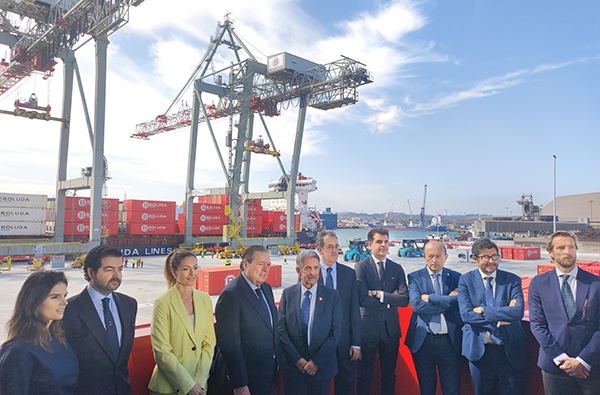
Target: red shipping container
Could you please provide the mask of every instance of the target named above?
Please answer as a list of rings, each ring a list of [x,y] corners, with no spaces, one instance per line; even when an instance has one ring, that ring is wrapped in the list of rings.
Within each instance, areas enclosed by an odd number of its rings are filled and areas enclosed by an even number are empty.
[[[206,224],[192,224],[192,235],[197,236],[195,235],[209,236],[207,235],[219,236],[223,236],[223,229],[224,225]]]
[[[176,233],[177,228],[175,223],[167,224],[156,224],[134,223],[127,223],[126,230],[127,234],[132,235],[143,235],[147,234],[152,235],[172,235]]]
[[[281,223],[277,225],[273,222],[272,221],[269,225],[268,230],[272,232],[286,232],[287,230],[287,224]]]
[[[175,222],[175,212],[167,212],[159,213],[161,212],[143,211],[124,211],[124,218],[125,222],[130,223],[142,223],[165,224],[169,224]]]
[[[520,260],[524,260],[541,259],[541,254],[540,247],[527,247],[515,246],[513,249],[513,259]]]
[[[81,209],[65,209],[65,222],[85,223],[90,221],[90,211]],[[108,211],[102,210],[101,215],[102,221],[108,221],[108,223],[119,223],[119,212],[114,210]]]
[[[177,222],[178,233],[183,234],[185,233],[185,224],[182,222]]]
[[[73,224],[68,222],[64,224],[64,235],[89,235],[90,229],[89,223],[77,223]],[[118,223],[113,223],[101,227],[101,234],[106,235],[114,235],[118,234]]]
[[[513,246],[499,246],[500,254],[502,259],[514,259],[513,256]]]
[[[542,274],[549,271],[554,270],[555,266],[555,265],[551,263],[552,264],[543,264],[537,265],[537,275]]]
[[[171,201],[160,201],[138,200],[125,200],[123,203],[123,210],[126,211],[158,212],[165,213],[176,212],[176,203]]]
[[[228,217],[224,214],[194,214],[192,220],[194,224],[205,224],[224,225],[228,225]]]
[[[91,198],[87,197],[78,197],[66,196],[65,203],[65,209],[81,209],[90,210],[91,202]],[[119,211],[119,199],[107,198],[102,198],[102,207],[104,210],[115,211]]]
[[[195,288],[207,293],[210,295],[216,295],[220,294],[224,287],[239,275],[239,265],[233,264],[230,266],[221,266],[200,268],[199,274],[196,283]],[[273,287],[280,287],[282,283],[281,265],[271,265],[266,282]]]
[[[600,266],[596,265],[587,265],[582,267],[582,269],[586,271],[595,275],[600,276]]]
[[[193,214],[225,214],[225,208],[224,210],[225,205],[220,204],[202,203],[193,203]],[[183,208],[185,213],[185,202]]]

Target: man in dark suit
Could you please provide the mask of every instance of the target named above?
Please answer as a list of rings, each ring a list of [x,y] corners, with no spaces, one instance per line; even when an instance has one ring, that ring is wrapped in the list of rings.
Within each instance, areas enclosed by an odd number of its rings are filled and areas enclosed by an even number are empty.
[[[351,395],[355,393],[355,384],[356,362],[360,356],[360,344],[361,340],[360,323],[360,314],[356,274],[353,269],[345,265],[336,262],[339,255],[339,246],[337,237],[334,231],[325,230],[320,232],[316,239],[317,248],[321,257],[321,267],[319,282],[337,290],[340,296],[342,315],[341,337],[337,350],[338,373],[335,377],[334,386],[336,395]]]
[[[374,362],[378,350],[381,370],[381,395],[393,395],[395,391],[395,372],[401,334],[398,307],[406,307],[408,303],[408,293],[404,271],[400,265],[386,258],[389,251],[389,233],[387,229],[379,228],[371,230],[368,234],[369,245],[373,255],[357,263],[355,267],[357,277],[361,319],[361,358],[358,364],[357,394],[362,395],[369,395]]]
[[[241,273],[222,291],[216,304],[215,313],[216,318],[215,331],[217,340],[225,365],[229,385],[235,395],[270,395],[278,365],[279,343],[279,334],[277,329],[278,317],[272,290],[266,281],[271,263],[269,253],[263,246],[251,246],[244,252],[240,266]]]
[[[499,256],[497,245],[488,239],[483,238],[477,240],[472,247],[472,254],[480,268],[462,275],[459,281],[458,298],[460,313],[464,322],[462,354],[469,359],[471,376],[476,395],[486,395],[494,393],[505,395],[525,394],[527,390],[526,372],[527,364],[527,347],[525,334],[520,322],[524,313],[524,301],[520,277],[498,269]]]
[[[318,254],[311,250],[306,250],[297,255],[296,270],[302,281],[288,288],[283,291],[279,306],[279,330],[285,362],[284,369],[285,395],[328,395],[330,391],[331,379],[338,373],[336,351],[341,333],[342,314],[339,295],[336,290],[319,284],[320,260]]]
[[[135,332],[135,320],[137,312],[137,303],[135,299],[115,291],[121,284],[123,267],[122,254],[118,249],[108,246],[99,246],[94,248],[87,254],[83,265],[84,275],[89,284],[81,293],[70,298],[64,314],[63,325],[67,339],[77,355],[79,366],[79,376],[75,394],[88,395],[130,395],[131,391],[129,379],[128,364]]]
[[[529,296],[529,304],[531,328],[540,345],[538,360],[538,365],[542,370],[543,381],[546,395],[570,394],[575,392],[578,386],[585,395],[597,394],[600,390],[600,278],[577,267],[576,262],[577,245],[575,236],[563,231],[558,231],[551,235],[547,242],[546,248],[556,265],[556,269],[534,277],[530,285]]]
[[[458,395],[460,391],[460,383],[459,360],[461,354],[462,322],[458,309],[458,283],[461,275],[457,272],[443,267],[448,257],[444,243],[436,241],[430,241],[425,245],[424,256],[427,266],[408,275],[409,293],[413,313],[410,320],[405,339],[406,346],[411,350],[418,378],[421,395],[436,395],[437,378],[438,372],[443,395]]]

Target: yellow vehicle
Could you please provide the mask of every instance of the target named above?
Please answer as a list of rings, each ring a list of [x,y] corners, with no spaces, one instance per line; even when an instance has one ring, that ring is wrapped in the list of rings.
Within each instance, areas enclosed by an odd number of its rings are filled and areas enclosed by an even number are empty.
[[[301,251],[299,246],[297,242],[294,246],[288,245],[278,245],[279,249],[279,255],[288,255],[297,254]]]
[[[76,257],[75,261],[71,264],[71,268],[81,268],[83,267],[83,263],[87,254],[81,254]]]
[[[247,247],[243,246],[236,249],[232,249],[231,247],[227,246],[226,246],[223,251],[220,252],[217,257],[220,259],[224,259],[241,258]]]
[[[0,271],[11,271],[11,267],[12,259],[10,256],[5,257],[7,258],[1,259],[0,260]]]
[[[46,269],[44,267],[45,260],[42,256],[42,258],[34,258],[29,261],[33,264],[29,266],[28,265],[28,270],[31,271],[37,271]]]

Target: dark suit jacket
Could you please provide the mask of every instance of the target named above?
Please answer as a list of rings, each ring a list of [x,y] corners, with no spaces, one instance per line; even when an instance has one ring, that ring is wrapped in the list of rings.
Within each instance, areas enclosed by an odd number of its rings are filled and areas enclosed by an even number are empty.
[[[357,277],[361,319],[362,342],[379,339],[384,328],[389,338],[401,338],[398,307],[406,307],[408,303],[408,292],[404,270],[399,264],[387,259],[385,265],[385,277],[383,283],[380,281],[374,258],[370,256],[356,264],[355,269]],[[379,299],[368,295],[368,290],[379,290],[384,292],[384,301],[382,304]]]
[[[128,369],[128,363],[133,343],[135,331],[135,320],[137,312],[137,304],[136,300],[126,295],[115,292],[113,294],[121,322],[122,332],[120,354],[115,362],[107,333],[86,288],[81,293],[68,299],[68,304],[64,312],[63,325],[67,339],[77,355],[79,363],[79,377],[77,386],[74,394],[89,395],[127,395],[131,394]]]
[[[458,308],[458,296],[448,296],[452,291],[458,288],[458,284],[461,274],[455,271],[449,269],[443,268],[441,272],[442,280],[442,296],[435,293],[428,269],[425,267],[408,275],[409,293],[411,306],[413,311],[406,334],[405,341],[406,346],[414,353],[418,351],[424,341],[429,328],[428,326],[433,316],[443,314],[447,323],[448,333],[455,350],[460,356],[462,344],[462,322]],[[429,294],[429,302],[426,302],[421,299],[422,294]]]
[[[285,359],[286,368],[296,369],[295,363],[302,358],[313,361],[319,368],[313,377],[318,380],[329,380],[337,374],[337,364],[336,351],[341,334],[342,315],[339,295],[337,291],[323,285],[318,284],[311,334],[310,346],[306,347],[302,335],[300,311],[302,287],[301,282],[283,290],[279,306],[279,330],[282,348]]]
[[[486,306],[485,287],[479,269],[476,269],[461,276],[459,283],[459,307],[461,316],[464,322],[463,331],[463,341],[462,354],[472,361],[478,361],[485,353],[484,336],[486,331],[493,332],[497,325],[498,321],[510,322],[510,325],[505,325],[500,327],[504,345],[504,350],[510,363],[517,369],[525,369],[527,365],[527,347],[525,334],[520,322],[524,314],[524,302],[521,282],[521,278],[511,273],[496,269],[495,306]],[[484,314],[475,313],[473,309],[480,306],[484,306]],[[512,308],[508,305],[513,298],[518,302]]]
[[[545,371],[556,374],[562,372],[552,360],[563,353],[571,357],[580,357],[587,363],[592,366],[590,377],[600,377],[599,369],[600,365],[600,278],[579,268],[577,276],[576,311],[572,319],[568,320],[560,292],[560,282],[554,270],[545,273],[537,276],[531,281],[529,292],[529,305],[531,329],[540,346],[538,360],[538,366]]]
[[[267,314],[264,302],[258,299],[257,295],[250,287],[241,272],[221,293],[217,302],[215,312],[216,320],[215,329],[217,340],[217,344],[220,348],[225,364],[230,387],[236,389],[249,384],[254,392],[269,393],[273,382],[273,374],[278,363],[279,347],[279,334],[277,330],[278,318],[271,287],[266,282],[261,285],[261,289],[267,300],[272,314],[273,326]]]
[[[338,356],[344,359],[350,359],[349,350],[351,346],[361,346],[361,331],[360,312],[358,296],[358,289],[355,270],[338,262],[337,265],[337,289],[340,299],[342,314],[342,318],[341,335],[337,350]],[[319,272],[319,283],[323,285],[324,279]]]

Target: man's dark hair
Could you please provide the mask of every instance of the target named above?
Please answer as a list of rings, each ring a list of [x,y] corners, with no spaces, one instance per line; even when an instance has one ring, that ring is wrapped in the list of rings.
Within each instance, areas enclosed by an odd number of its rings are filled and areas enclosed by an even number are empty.
[[[369,242],[373,242],[375,237],[375,234],[378,234],[384,236],[388,236],[389,239],[389,233],[388,229],[382,228],[376,228],[371,230],[370,230],[367,237]]]
[[[268,253],[268,251],[264,246],[260,245],[253,245],[255,246],[251,246],[246,249],[242,256],[242,261],[240,264],[240,271],[244,272],[243,265],[243,261],[246,261],[251,264],[254,259],[255,254],[258,252],[264,252]]]
[[[84,277],[88,283],[91,279],[87,270],[91,268],[94,274],[96,273],[102,265],[102,259],[106,257],[112,257],[121,258],[123,255],[121,251],[111,246],[102,245],[93,248],[86,256],[83,265]]]
[[[493,248],[497,251],[495,252],[498,253],[498,248],[496,244],[489,239],[487,238],[480,238],[473,243],[472,248],[472,255],[475,256],[479,256],[479,252],[483,249],[488,249]]]
[[[334,230],[323,230],[317,235],[316,240],[316,246],[319,247],[324,248],[325,244],[324,239],[324,237],[328,236],[332,236],[336,238],[337,240],[337,236]]]

